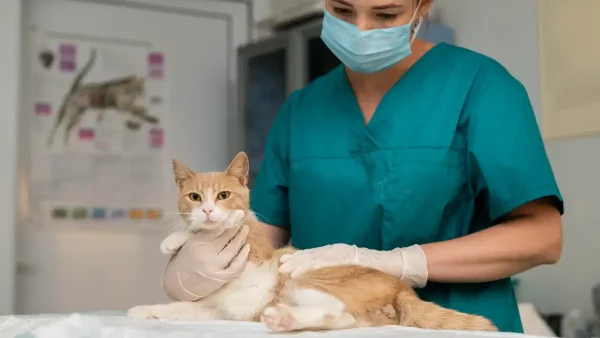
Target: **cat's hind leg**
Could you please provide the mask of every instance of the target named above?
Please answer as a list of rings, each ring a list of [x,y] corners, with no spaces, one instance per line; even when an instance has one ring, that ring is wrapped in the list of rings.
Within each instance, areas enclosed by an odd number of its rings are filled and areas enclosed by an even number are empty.
[[[326,330],[352,328],[356,326],[356,321],[354,317],[346,311],[345,304],[335,297],[331,295],[315,289],[293,289],[288,292],[287,299],[290,305],[282,302],[264,309],[260,320],[271,330],[278,332],[285,332],[309,330]]]
[[[204,321],[220,319],[219,313],[214,309],[197,302],[172,302],[174,303],[151,305],[137,306],[129,309],[128,316],[136,318],[149,319],[184,320],[187,321]]]
[[[126,120],[125,123],[126,128],[133,131],[138,130],[141,126],[142,125],[138,122],[130,120]]]
[[[151,124],[155,124],[159,122],[159,118],[148,114],[147,110],[145,107],[141,106],[135,106],[130,109],[131,114],[136,117],[146,122]]]

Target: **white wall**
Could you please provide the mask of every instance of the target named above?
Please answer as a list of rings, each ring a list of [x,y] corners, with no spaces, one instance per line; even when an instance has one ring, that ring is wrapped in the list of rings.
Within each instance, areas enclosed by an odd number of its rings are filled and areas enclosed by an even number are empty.
[[[541,311],[556,312],[581,307],[589,316],[591,312],[591,287],[600,280],[600,266],[597,262],[600,255],[600,215],[597,211],[597,201],[600,194],[600,155],[600,136],[569,140],[552,141],[545,144],[566,203],[566,214],[563,218],[565,238],[563,256],[559,264],[534,269],[521,275],[521,285],[518,293],[520,300],[533,302]],[[436,6],[443,23],[453,28],[456,34],[457,44],[493,57],[501,63],[526,86],[538,119],[540,110],[540,75],[538,57],[538,27],[537,12],[538,0],[436,0]],[[269,9],[261,5],[255,8],[255,17],[263,19],[269,16]],[[254,0],[261,3],[267,0]]]
[[[2,157],[0,164],[0,315],[13,313],[14,303],[15,245],[16,195],[17,167],[17,149],[16,145],[18,125],[17,112],[19,101],[18,91],[19,75],[19,63],[20,40],[15,32],[19,32],[21,25],[21,17],[19,0],[3,0],[0,6],[0,45],[2,50],[0,57],[0,130],[2,136],[2,142],[0,142],[0,153]]]
[[[271,12],[270,1],[272,0],[253,0],[254,10],[254,18],[257,23],[266,19],[269,19],[271,16]]]
[[[472,49],[496,59],[521,80],[527,89],[536,112],[540,110],[540,74],[538,65],[537,0],[436,0],[435,6],[443,23],[455,29],[456,44]]]
[[[534,269],[521,275],[521,285],[518,293],[520,300],[533,302],[542,311],[557,312],[579,307],[591,316],[591,287],[600,280],[600,265],[597,260],[600,255],[600,215],[597,211],[597,201],[600,194],[600,155],[600,136],[567,140],[547,141],[546,147],[566,205],[566,213],[563,218],[565,239],[563,256],[559,264]],[[475,50],[495,58],[524,83],[527,89],[539,121],[540,109],[540,75],[538,57],[538,25],[537,12],[538,0],[438,0],[437,4],[443,22],[455,29],[458,44]]]
[[[0,143],[0,241],[0,315],[14,313],[16,309],[22,313],[79,311],[103,309],[122,309],[143,302],[156,302],[155,298],[165,298],[159,283],[166,257],[160,254],[157,246],[164,234],[160,232],[112,229],[94,229],[70,227],[36,228],[25,221],[17,228],[16,206],[17,156],[18,149],[17,136],[19,115],[19,83],[21,58],[27,58],[20,50],[22,18],[29,18],[22,23],[33,22],[47,28],[50,22],[61,31],[73,30],[72,25],[81,25],[83,32],[93,35],[104,28],[110,36],[110,29],[78,20],[60,21],[61,14],[68,17],[71,9],[96,6],[90,1],[39,1],[37,14],[32,16],[31,1],[13,0],[0,0],[0,133],[3,139]],[[246,7],[233,2],[215,1],[190,1],[182,0],[170,4],[188,10],[231,14],[233,23],[229,32],[224,26],[218,30],[223,36],[212,34],[205,27],[187,26],[163,30],[154,37],[173,41],[168,45],[175,50],[173,79],[177,78],[176,83],[171,84],[174,116],[172,125],[178,130],[184,130],[190,123],[210,128],[217,135],[227,135],[226,128],[221,122],[228,120],[227,87],[237,82],[235,57],[231,61],[231,71],[228,79],[224,59],[228,41],[223,37],[230,33],[233,48],[247,42],[248,28]],[[212,153],[198,152],[197,145],[181,136],[191,133],[180,133],[171,138],[175,155],[193,164],[200,170],[226,165],[230,159],[228,150],[223,150],[228,144],[227,139],[213,139],[219,146]],[[126,35],[151,34],[148,29],[136,31],[120,14],[121,32]],[[21,269],[18,285],[15,289],[15,244],[20,250],[18,257]],[[223,56],[217,56],[218,66],[201,48],[204,43],[211,51],[223,52]],[[203,111],[198,111],[197,100],[206,101],[206,94],[214,101]],[[103,279],[109,275],[117,276],[116,283],[123,282],[118,287],[112,286]],[[208,124],[202,121],[205,114],[222,114]],[[181,40],[171,39],[176,29],[183,31]],[[160,4],[164,0],[135,0],[141,2]],[[189,14],[187,19],[176,22],[184,24],[194,19]],[[135,11],[128,19],[135,22],[132,18],[143,14]],[[55,13],[60,6],[66,6],[67,10]],[[25,2],[25,16],[19,11]],[[200,78],[194,77],[193,73],[207,75]],[[16,230],[20,230],[18,243],[15,237]],[[213,122],[219,125],[217,129],[209,127]],[[193,41],[196,45],[185,45],[185,41]],[[120,15],[110,16],[104,10],[103,15],[115,18]],[[211,89],[199,88],[209,84]],[[163,22],[164,16],[160,15],[158,21]],[[86,282],[79,282],[79,278],[86,278]],[[92,288],[95,292],[87,292],[86,288]],[[146,16],[157,16],[150,11]],[[65,289],[56,291],[61,284]],[[192,38],[188,35],[200,31]],[[201,53],[200,57],[189,52]],[[34,241],[27,234],[35,235]],[[188,53],[177,52],[186,49]]]

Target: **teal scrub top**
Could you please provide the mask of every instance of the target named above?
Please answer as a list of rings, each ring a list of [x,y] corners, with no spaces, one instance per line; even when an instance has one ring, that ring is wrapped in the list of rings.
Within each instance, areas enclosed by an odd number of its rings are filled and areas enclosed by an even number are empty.
[[[515,208],[542,197],[553,196],[562,215],[562,199],[553,174],[526,90],[506,69],[492,59],[472,51],[447,44],[438,44],[420,58],[383,98],[367,126],[342,66],[292,94],[279,112],[270,130],[263,161],[251,197],[251,206],[263,223],[290,228],[293,245],[301,250],[336,243],[345,243],[373,249],[383,250],[454,239],[489,227]],[[523,332],[517,305],[510,278],[492,282],[473,284],[446,284],[430,282],[418,292],[422,298],[459,311],[485,316],[504,332]]]

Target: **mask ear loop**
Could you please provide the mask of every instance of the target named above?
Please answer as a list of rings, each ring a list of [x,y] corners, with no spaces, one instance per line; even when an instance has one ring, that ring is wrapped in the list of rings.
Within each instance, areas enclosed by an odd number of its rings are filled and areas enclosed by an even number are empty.
[[[417,24],[415,26],[412,30],[412,35],[410,41],[411,45],[412,43],[416,37],[420,29],[421,25],[423,21],[422,17],[416,18],[417,15],[419,11],[422,0],[419,0],[419,1],[416,8],[410,21],[410,25],[413,26],[415,18],[417,20]]]

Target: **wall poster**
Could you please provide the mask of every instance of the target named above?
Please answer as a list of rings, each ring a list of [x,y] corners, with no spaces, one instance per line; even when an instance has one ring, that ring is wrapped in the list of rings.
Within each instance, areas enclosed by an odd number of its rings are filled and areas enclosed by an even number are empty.
[[[164,147],[168,135],[165,127],[168,114],[166,54],[151,43],[58,33],[35,31],[33,35],[32,57],[27,89],[29,105],[22,109],[28,115],[29,169],[29,212],[36,220],[58,222],[63,221],[134,220],[161,221],[165,200],[167,175]]]

